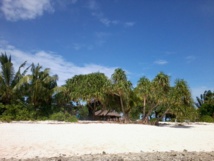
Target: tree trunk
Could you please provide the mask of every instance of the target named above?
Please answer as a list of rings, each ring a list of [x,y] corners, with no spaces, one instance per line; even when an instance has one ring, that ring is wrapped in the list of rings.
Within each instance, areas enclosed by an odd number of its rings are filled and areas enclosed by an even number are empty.
[[[148,118],[151,114],[154,109],[158,106],[158,104],[154,106],[153,106],[145,116],[143,117],[142,122],[144,124],[148,124]]]
[[[170,108],[171,107],[167,108],[163,114],[162,113],[161,117],[156,120],[155,125],[159,125],[159,121],[161,121],[170,109]]]
[[[88,119],[90,120],[94,120],[94,113],[95,113],[94,109],[90,104],[89,102],[88,107],[89,105],[88,112],[89,112],[88,115]]]
[[[146,97],[144,97],[143,108],[143,116],[145,116],[146,110]]]
[[[128,123],[129,122],[129,118],[128,113],[124,113],[123,118],[124,116],[124,123]]]
[[[121,95],[120,98],[120,102],[123,114],[124,119],[124,123],[128,123],[129,121],[128,113],[126,113],[126,110],[125,112],[123,101]]]

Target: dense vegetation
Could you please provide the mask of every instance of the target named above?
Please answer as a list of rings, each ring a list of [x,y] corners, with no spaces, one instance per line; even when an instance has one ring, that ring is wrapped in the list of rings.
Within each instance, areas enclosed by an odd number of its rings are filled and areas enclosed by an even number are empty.
[[[214,122],[214,92],[212,92],[209,90],[207,91],[206,91],[198,97],[196,98],[197,100],[196,106],[198,107],[198,111],[200,115],[200,121],[209,122]]]
[[[170,84],[170,77],[162,72],[158,73],[154,79],[150,80],[145,77],[140,78],[135,89],[127,78],[125,71],[119,68],[115,70],[110,79],[106,77],[104,73],[93,73],[82,75],[76,75],[66,81],[65,85],[58,87],[57,84],[58,75],[50,75],[50,68],[43,69],[42,66],[33,64],[25,68],[26,62],[20,65],[16,73],[10,56],[5,53],[1,53],[0,58],[0,120],[4,121],[19,120],[47,120],[47,119],[63,121],[77,121],[77,119],[94,119],[95,111],[102,109],[116,111],[123,114],[124,122],[127,122],[139,119],[142,115],[141,122],[147,124],[156,124],[163,119],[170,120],[184,121],[186,120],[195,121],[199,120],[213,122],[214,112],[214,93],[207,91],[199,98],[197,96],[197,109],[192,99],[190,90],[186,81],[182,79],[177,79],[172,87]]]

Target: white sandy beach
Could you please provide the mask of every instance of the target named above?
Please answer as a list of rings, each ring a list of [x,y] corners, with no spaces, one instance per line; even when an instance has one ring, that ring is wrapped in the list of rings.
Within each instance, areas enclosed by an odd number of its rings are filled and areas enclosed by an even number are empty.
[[[21,122],[17,122],[15,123],[0,123],[0,158],[33,158],[37,156],[40,157],[68,156],[87,154],[94,154],[106,152],[107,153],[127,153],[132,152],[136,153],[143,152],[166,151],[182,151],[185,149],[188,151],[206,151],[204,152],[214,151],[214,124],[191,124],[180,127],[175,127],[173,124],[159,127],[155,126],[150,126],[138,124],[119,124],[97,123],[82,124],[76,123],[67,123],[41,122],[37,123]]]

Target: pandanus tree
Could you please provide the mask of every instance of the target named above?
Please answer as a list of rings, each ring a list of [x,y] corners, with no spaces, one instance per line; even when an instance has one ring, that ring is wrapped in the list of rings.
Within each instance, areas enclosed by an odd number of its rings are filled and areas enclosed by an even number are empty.
[[[17,92],[20,93],[18,94],[16,93],[17,91],[17,88],[16,88],[18,84],[20,85],[24,82],[21,82],[22,79],[25,75],[28,69],[27,67],[23,72],[21,72],[21,68],[22,68],[25,66],[26,62],[22,63],[19,67],[18,71],[15,73],[13,64],[11,58],[11,56],[7,56],[7,54],[6,53],[2,53],[0,57],[0,63],[1,67],[0,76],[0,102],[2,102],[4,104],[9,104],[16,98],[20,98],[21,100],[22,95],[22,91]]]
[[[165,96],[162,101],[160,105],[160,107],[161,115],[156,118],[156,120],[155,124],[158,124],[159,121],[163,120],[163,119],[166,115],[166,114],[170,112],[170,108],[171,109],[175,106],[176,102],[176,92],[174,87],[170,87],[169,91],[165,94]]]
[[[149,79],[145,77],[142,77],[138,82],[136,89],[135,87],[135,92],[141,101],[142,101],[143,104],[142,113],[144,117],[146,113],[146,108],[147,102],[151,92],[151,83]]]
[[[132,85],[130,81],[128,81],[125,73],[126,72],[119,68],[117,68],[112,75],[112,87],[110,91],[113,95],[119,98],[121,110],[123,113],[123,115],[126,123],[127,122],[129,121],[129,113],[132,107],[133,100],[132,99],[133,90],[132,89]]]
[[[77,75],[72,78],[67,80],[66,83],[66,87],[70,92],[70,100],[78,103],[83,102],[85,102],[87,105],[89,113],[89,119],[94,119],[94,117],[95,111],[99,108],[97,107],[104,108],[106,107],[105,101],[106,93],[106,87],[109,86],[109,82],[110,83],[107,77],[102,73],[97,72],[99,73],[94,73],[83,75]]]
[[[177,116],[175,117],[178,118],[184,116],[186,113],[186,109],[191,108],[193,107],[193,103],[190,90],[186,81],[182,79],[177,79],[175,82],[175,84],[174,89],[176,98],[174,108],[172,108],[173,113]]]
[[[99,107],[101,109],[106,109],[106,100],[105,102],[106,94],[106,89],[109,85],[109,81],[107,77],[102,73],[91,73],[93,74],[88,74],[86,78],[87,85],[85,86],[87,87],[85,92],[84,92],[86,95],[87,105],[89,110],[89,115],[93,120],[94,118],[95,111],[97,111]]]
[[[157,107],[161,106],[162,103],[169,91],[170,87],[170,85],[169,76],[165,74],[162,72],[161,72],[157,74],[157,76],[152,80],[149,90],[150,88],[150,92],[147,99],[147,104],[148,109],[142,119],[142,122],[146,124],[147,122],[148,124],[149,116],[154,112]]]
[[[178,79],[175,81],[175,85],[172,87],[170,87],[169,91],[165,94],[161,104],[164,112],[162,114],[159,118],[158,117],[156,123],[157,125],[159,120],[160,121],[165,117],[168,112],[173,113],[176,117],[176,119],[182,116],[188,114],[185,112],[189,109],[193,108],[192,105],[191,93],[187,84],[187,82],[182,79]]]

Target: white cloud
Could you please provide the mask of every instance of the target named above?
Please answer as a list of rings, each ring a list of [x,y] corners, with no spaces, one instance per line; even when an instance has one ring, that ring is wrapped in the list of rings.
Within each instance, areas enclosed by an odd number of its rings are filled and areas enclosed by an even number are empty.
[[[119,23],[119,21],[117,20],[110,20],[109,18],[105,17],[103,13],[99,11],[96,11],[92,13],[92,17],[93,16],[98,19],[101,23],[108,27],[111,25],[118,25]]]
[[[53,12],[54,10],[51,3],[51,0],[2,0],[2,5],[0,9],[3,13],[6,19],[10,21],[25,20],[34,19],[39,16],[42,16],[45,11],[49,12]]]
[[[100,18],[100,22],[107,26],[109,26],[111,23],[111,21],[107,18]]]
[[[158,60],[153,63],[160,65],[164,65],[168,63],[166,60]]]
[[[125,25],[125,27],[131,27],[135,25],[135,22],[127,22],[123,25]]]
[[[111,19],[101,17],[100,19],[99,17],[99,21],[104,24],[104,25],[108,27],[108,26],[113,25],[115,25],[119,24],[119,21],[115,20],[109,20]]]
[[[111,26],[112,25],[119,25],[127,27],[131,27],[135,25],[135,22],[124,22],[126,23],[117,20],[106,17],[102,11],[100,6],[97,2],[96,0],[91,0],[87,1],[89,2],[87,6],[88,9],[92,11],[92,16],[93,16],[100,22],[107,27]]]
[[[115,67],[106,67],[101,65],[93,64],[86,64],[83,66],[79,66],[65,60],[63,58],[61,55],[55,54],[51,52],[42,51],[32,52],[27,52],[23,51],[11,46],[12,45],[7,45],[3,47],[1,45],[0,48],[0,52],[6,52],[6,53],[11,55],[14,66],[17,71],[19,65],[25,61],[27,61],[27,65],[30,65],[31,63],[38,64],[38,63],[44,67],[42,68],[50,68],[51,70],[51,74],[57,74],[59,77],[58,85],[62,85],[66,83],[64,82],[75,75],[82,74],[86,74],[94,72],[101,72],[103,73],[110,78],[111,74],[115,71]],[[7,47],[10,46],[10,48]]]

